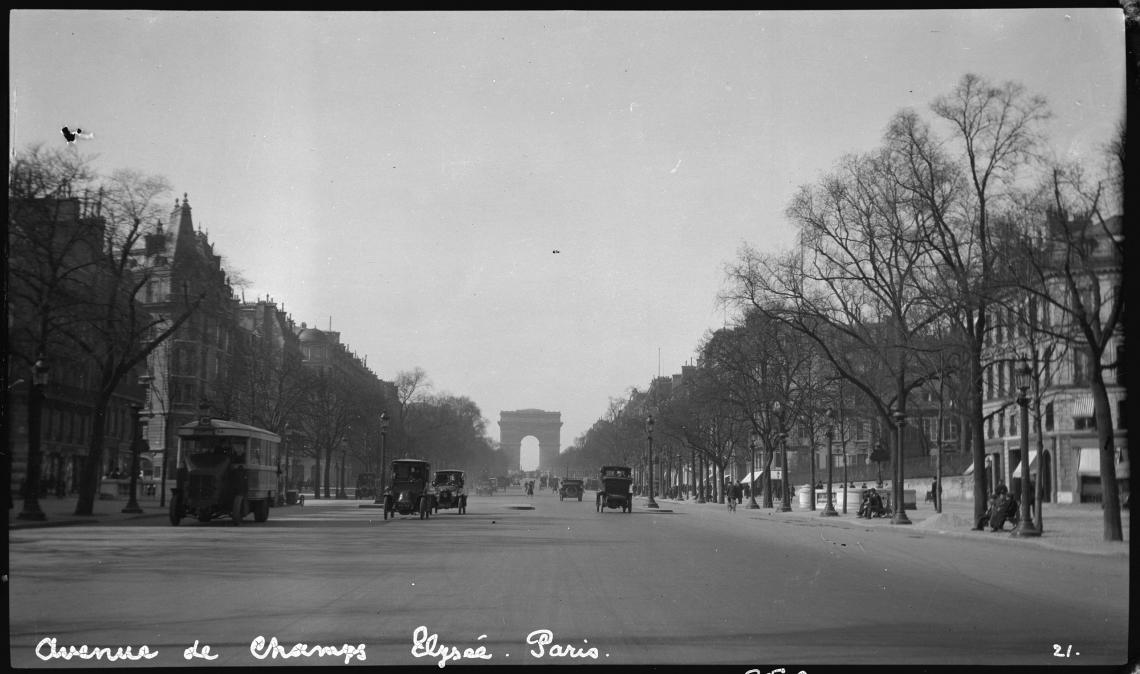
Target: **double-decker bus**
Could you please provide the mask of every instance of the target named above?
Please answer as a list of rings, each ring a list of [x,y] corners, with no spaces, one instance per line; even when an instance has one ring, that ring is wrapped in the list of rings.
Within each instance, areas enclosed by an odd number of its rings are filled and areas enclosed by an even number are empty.
[[[178,427],[177,479],[169,509],[171,525],[177,525],[184,516],[194,516],[201,522],[228,515],[236,525],[251,511],[256,522],[264,522],[268,517],[270,504],[278,489],[280,436],[267,430],[235,422],[204,417],[197,422]]]

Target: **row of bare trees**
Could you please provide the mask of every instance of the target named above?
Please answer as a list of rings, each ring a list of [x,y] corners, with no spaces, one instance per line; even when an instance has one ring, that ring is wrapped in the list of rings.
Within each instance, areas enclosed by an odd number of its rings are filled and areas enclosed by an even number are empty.
[[[1122,203],[1124,129],[1091,165],[1049,155],[1043,126],[1051,116],[1046,101],[1015,83],[996,84],[973,74],[964,76],[951,92],[932,101],[930,120],[913,110],[902,110],[888,122],[880,147],[844,157],[822,178],[799,189],[785,212],[798,233],[794,248],[773,252],[745,245],[727,268],[723,302],[739,311],[739,326],[715,332],[701,347],[696,380],[681,401],[671,396],[675,417],[663,423],[719,467],[727,446],[754,434],[761,438],[768,468],[773,436],[797,422],[818,433],[819,410],[855,405],[887,430],[906,419],[908,404],[919,391],[958,395],[969,447],[976,467],[985,461],[985,404],[1003,392],[985,391],[986,373],[1011,371],[1010,363],[1025,359],[1032,367],[1034,399],[1038,402],[1055,386],[1074,384],[1059,374],[1061,359],[1078,355],[1089,367],[1088,386],[1093,399],[1099,446],[1105,540],[1122,540],[1111,406],[1106,375],[1116,369],[1125,300],[1120,281],[1123,256]],[[974,509],[980,517],[987,505],[985,471],[974,472]],[[902,449],[893,443],[895,478],[902,477]],[[734,408],[734,423],[712,410]],[[595,440],[589,431],[577,445],[584,449]],[[895,502],[901,502],[902,479],[895,479]],[[604,427],[621,425],[612,419],[598,422]]]
[[[88,160],[73,151],[36,146],[10,160],[7,295],[9,322],[8,379],[18,379],[39,358],[49,359],[54,377],[81,383],[92,393],[88,453],[80,478],[76,515],[91,515],[99,484],[103,450],[112,398],[135,379],[150,353],[187,321],[203,300],[203,295],[190,288],[181,289],[176,300],[176,313],[166,321],[141,310],[134,297],[150,280],[149,270],[134,267],[131,252],[143,234],[141,223],[153,221],[159,214],[159,199],[170,189],[164,179],[121,169],[103,179],[95,174]]]
[[[14,155],[10,163],[7,292],[9,324],[6,377],[13,383],[29,381],[33,363],[42,358],[49,361],[54,376],[93,394],[76,514],[91,514],[99,487],[108,420],[115,396],[137,399],[143,395],[138,382],[150,358],[171,358],[170,339],[199,320],[204,306],[229,306],[229,283],[208,282],[209,270],[176,289],[160,314],[149,313],[140,301],[155,273],[135,255],[144,242],[143,224],[160,220],[170,187],[164,179],[121,169],[104,178],[91,169],[92,158],[73,150],[35,146]],[[449,465],[486,465],[494,462],[481,413],[472,400],[446,394],[432,395],[426,375],[420,367],[400,374],[391,386],[372,376],[339,376],[306,368],[297,349],[286,348],[292,323],[280,315],[256,320],[248,335],[236,330],[227,347],[227,365],[213,384],[212,413],[282,434],[293,457],[312,457],[322,484],[314,485],[315,495],[330,496],[335,459],[374,472],[379,468],[380,413],[388,410],[394,421],[386,431],[390,456],[429,456]],[[172,404],[169,386],[155,389],[165,395],[158,405],[169,420]],[[169,361],[159,372],[172,372]]]

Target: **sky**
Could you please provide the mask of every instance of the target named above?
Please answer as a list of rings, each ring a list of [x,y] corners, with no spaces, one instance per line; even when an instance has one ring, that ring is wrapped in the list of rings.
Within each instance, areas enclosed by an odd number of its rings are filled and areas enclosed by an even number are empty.
[[[610,402],[693,360],[704,337],[734,317],[716,301],[729,265],[745,242],[772,253],[792,244],[795,232],[783,213],[797,187],[818,180],[842,155],[876,148],[890,116],[908,106],[931,120],[929,104],[967,73],[1017,82],[1048,99],[1054,115],[1046,129],[1057,155],[1095,157],[1124,112],[1124,29],[1120,9],[710,12],[336,12],[14,11],[9,14],[9,144],[18,150],[34,143],[63,144],[62,125],[95,133],[71,147],[105,173],[122,167],[165,176],[174,188],[170,201],[187,193],[194,215],[248,301],[270,296],[299,323],[332,330],[384,380],[421,366],[436,392],[468,397],[479,406],[496,441],[500,411],[535,408],[561,412],[564,449],[604,414]]]

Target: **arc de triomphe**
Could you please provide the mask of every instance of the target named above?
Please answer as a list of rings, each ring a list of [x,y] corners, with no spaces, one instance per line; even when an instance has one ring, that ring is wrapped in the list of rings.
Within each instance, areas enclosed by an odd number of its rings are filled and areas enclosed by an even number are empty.
[[[533,436],[539,440],[539,470],[554,470],[560,450],[560,429],[562,425],[560,412],[551,412],[535,409],[526,409],[513,411],[501,411],[500,416],[500,449],[506,453],[508,470],[520,470],[520,452],[522,439],[528,436]]]

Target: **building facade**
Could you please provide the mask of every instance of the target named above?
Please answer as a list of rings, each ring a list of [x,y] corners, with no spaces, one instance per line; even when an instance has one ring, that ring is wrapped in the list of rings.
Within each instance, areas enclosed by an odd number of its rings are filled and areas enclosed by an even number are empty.
[[[1003,482],[1014,488],[1021,478],[1021,434],[1029,433],[1030,474],[1040,469],[1044,501],[1062,503],[1100,502],[1102,493],[1099,444],[1091,384],[1094,368],[1100,368],[1106,385],[1113,428],[1115,470],[1122,501],[1129,490],[1130,469],[1127,448],[1126,387],[1124,377],[1124,338],[1122,326],[1109,336],[1101,363],[1094,363],[1072,324],[1072,299],[1064,272],[1045,274],[1043,288],[1050,296],[1066,298],[1065,309],[1031,296],[1021,297],[993,315],[994,328],[986,345],[986,359],[991,363],[984,373],[984,410],[987,478],[991,487]],[[1124,263],[1119,254],[1123,218],[1116,216],[1105,223],[1048,221],[1041,227],[1068,228],[1066,235],[1041,236],[1042,247],[1082,244],[1080,277],[1099,284],[1098,301],[1086,286],[1085,306],[1102,314],[1096,318],[1105,320],[1114,293],[1120,292]],[[1019,368],[1027,366],[1029,371],[1030,429],[1022,428],[1019,419]]]
[[[239,304],[217,254],[205,233],[195,229],[188,197],[185,193],[182,200],[177,199],[165,222],[158,220],[132,253],[137,265],[149,268],[149,282],[139,290],[137,300],[159,320],[155,327],[155,335],[166,329],[177,316],[187,311],[188,303],[199,300],[198,307],[180,327],[151,353],[147,361],[146,402],[143,412],[145,421],[144,437],[149,447],[143,459],[144,473],[159,480],[173,475],[178,427],[196,420],[206,406],[212,414],[219,414],[218,402],[224,399],[225,374],[230,367]]]

